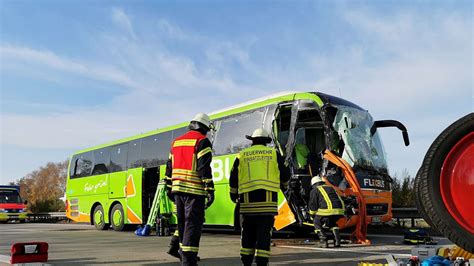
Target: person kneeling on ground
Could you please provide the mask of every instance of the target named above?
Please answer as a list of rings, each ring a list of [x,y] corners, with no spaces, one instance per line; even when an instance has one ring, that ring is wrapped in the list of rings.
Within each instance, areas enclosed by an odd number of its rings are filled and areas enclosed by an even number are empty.
[[[331,230],[334,236],[334,247],[340,247],[341,240],[339,233],[339,229],[336,223],[344,214],[344,204],[334,188],[332,186],[326,185],[323,179],[319,176],[314,176],[311,181],[312,188],[310,196],[309,205],[310,214],[314,216],[314,222],[315,232],[319,238],[321,246],[326,246],[326,235],[324,230],[328,228]]]

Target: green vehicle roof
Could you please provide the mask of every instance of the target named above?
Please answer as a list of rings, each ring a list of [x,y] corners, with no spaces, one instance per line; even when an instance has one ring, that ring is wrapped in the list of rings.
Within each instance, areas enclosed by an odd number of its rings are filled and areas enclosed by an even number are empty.
[[[284,92],[277,94],[271,95],[248,102],[217,111],[210,114],[211,119],[216,119],[238,113],[258,108],[275,103],[289,101],[304,99],[312,100],[318,104],[318,106],[322,106],[323,102],[321,98],[317,95],[313,93],[309,92]],[[148,132],[133,136],[108,143],[103,144],[81,150],[73,154],[74,155],[98,149],[127,142],[145,137],[159,133],[164,132],[183,127],[187,126],[190,122],[188,121],[182,123],[154,130]]]

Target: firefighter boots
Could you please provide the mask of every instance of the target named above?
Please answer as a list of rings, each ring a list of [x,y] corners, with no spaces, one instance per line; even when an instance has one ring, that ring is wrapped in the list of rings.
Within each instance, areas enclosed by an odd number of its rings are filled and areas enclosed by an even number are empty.
[[[332,227],[332,231],[334,236],[334,247],[340,247],[341,245],[341,240],[339,232],[339,228],[337,227],[333,228]]]
[[[327,248],[328,246],[327,238],[325,234],[322,230],[317,230],[315,231],[319,239],[319,241],[318,246],[323,248]]]

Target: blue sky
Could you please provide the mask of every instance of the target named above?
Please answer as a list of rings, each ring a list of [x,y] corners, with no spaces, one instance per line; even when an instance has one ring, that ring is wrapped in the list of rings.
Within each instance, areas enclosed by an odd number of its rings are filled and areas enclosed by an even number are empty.
[[[0,61],[1,141],[0,165],[1,183],[17,179],[50,161],[64,160],[75,150],[143,132],[189,119],[196,112],[208,112],[277,92],[290,90],[317,91],[344,97],[368,109],[376,119],[398,119],[408,127],[412,142],[409,148],[404,147],[399,131],[383,130],[382,135],[388,156],[391,173],[399,173],[405,168],[415,174],[429,145],[444,128],[459,117],[473,111],[473,5],[468,1],[234,1],[0,1],[1,19]]]

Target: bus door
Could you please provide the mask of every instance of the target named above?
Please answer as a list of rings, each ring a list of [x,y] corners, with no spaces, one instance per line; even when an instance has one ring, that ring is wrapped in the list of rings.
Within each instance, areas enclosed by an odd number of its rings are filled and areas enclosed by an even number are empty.
[[[290,206],[297,216],[300,223],[309,221],[309,217],[307,207],[307,203],[309,199],[309,193],[311,189],[310,181],[312,176],[318,174],[322,164],[321,153],[324,149],[324,131],[319,113],[318,108],[314,102],[301,100],[289,104],[287,103],[280,105],[275,112],[272,131],[274,136],[276,146],[281,150],[286,162],[290,168],[292,175],[289,189],[285,196],[286,196]]]
[[[127,153],[128,143],[127,143],[111,147],[111,159],[110,166],[114,171],[109,176],[109,199],[121,198],[125,198],[125,191],[127,175],[126,167],[127,157]]]
[[[319,174],[322,166],[322,153],[325,147],[325,140],[323,123],[319,113],[319,109],[314,102],[299,100],[292,106],[288,138],[286,145],[286,159],[292,167],[293,174],[300,182],[301,188],[300,193],[305,202],[309,201],[309,196],[311,188],[310,182],[312,177]]]

